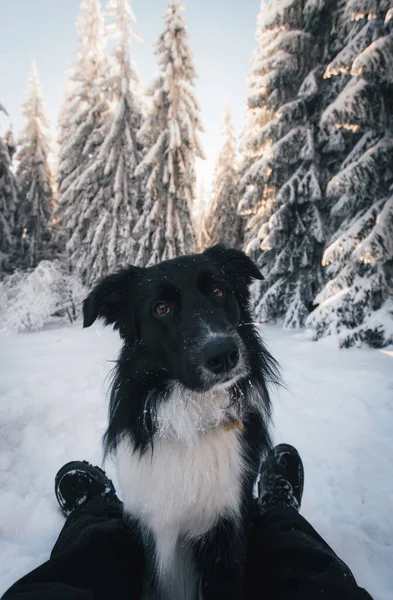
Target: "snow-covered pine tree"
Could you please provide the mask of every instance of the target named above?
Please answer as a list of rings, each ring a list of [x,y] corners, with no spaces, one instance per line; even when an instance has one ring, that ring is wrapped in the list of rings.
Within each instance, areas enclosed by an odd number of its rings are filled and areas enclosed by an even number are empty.
[[[0,280],[12,271],[13,267],[12,258],[15,243],[14,232],[14,219],[17,206],[17,186],[15,178],[11,168],[14,145],[12,142],[11,132],[4,137],[0,136]],[[0,103],[0,112],[8,113]]]
[[[206,185],[205,178],[202,176],[197,179],[195,196],[194,200],[192,218],[193,228],[195,235],[197,250],[201,251],[206,247],[207,233],[205,229],[207,208],[210,203],[210,192]]]
[[[329,25],[323,3],[307,2],[300,0],[275,0],[268,5],[262,0],[257,31],[258,45],[252,61],[249,83],[247,124],[241,143],[243,156],[241,185],[244,192],[239,204],[239,214],[248,217],[245,249],[256,261],[266,279],[254,288],[257,316],[262,322],[284,317],[284,328],[303,327],[315,296],[322,284],[322,269],[320,264],[323,250],[324,232],[322,217],[322,183],[316,143],[315,113],[323,95],[321,62],[323,58]]]
[[[149,92],[151,99],[151,107],[140,133],[140,140],[149,149],[136,172],[141,176],[147,176],[146,199],[142,214],[134,230],[134,234],[139,240],[137,264],[145,266],[186,253],[195,252],[195,241],[191,219],[195,188],[195,157],[203,158],[203,152],[198,137],[198,131],[202,131],[199,107],[192,89],[196,75],[193,63],[193,56],[189,47],[186,23],[181,13],[183,7],[177,0],[169,1],[168,11],[164,14],[165,27],[157,42],[156,53],[160,73],[153,83]]]
[[[328,66],[325,76],[333,80],[340,72],[347,73],[348,84],[322,114],[321,125],[331,130],[343,130],[351,139],[346,156],[335,175],[329,182],[327,189],[332,224],[334,231],[323,258],[330,279],[314,301],[320,306],[309,316],[307,325],[311,328],[314,339],[334,333],[338,334],[340,345],[346,347],[363,342],[379,347],[393,342],[393,68],[393,12],[390,1],[382,0],[347,0],[342,18],[348,31],[347,44]]]
[[[18,205],[15,217],[15,227],[16,243],[15,262],[18,267],[24,269],[36,267],[40,261],[50,258],[52,250],[51,246],[52,236],[50,221],[53,210],[53,182],[48,160],[50,150],[49,133],[49,124],[46,116],[36,64],[33,62],[28,82],[29,98],[23,106],[23,113],[26,121],[20,137],[17,157],[18,165],[16,175],[19,193]]]
[[[68,72],[68,82],[65,97],[59,117],[59,135],[58,139],[59,149],[57,179],[59,192],[56,216],[60,223],[60,234],[64,243],[68,240],[75,226],[73,219],[73,206],[76,195],[76,188],[70,186],[97,157],[105,135],[105,127],[108,117],[108,104],[109,94],[106,79],[108,75],[108,64],[104,56],[105,39],[104,30],[104,21],[99,0],[83,0],[77,20],[77,27],[79,43],[76,60]]]
[[[242,223],[237,214],[238,192],[237,145],[236,134],[228,105],[224,111],[221,133],[224,141],[223,145],[219,153],[214,173],[213,188],[210,205],[205,212],[203,230],[205,234],[203,242],[204,247],[220,243],[230,247],[240,247],[242,242]]]
[[[136,176],[136,166],[140,162],[142,153],[141,145],[137,140],[137,134],[141,124],[142,114],[136,91],[137,87],[137,76],[130,63],[130,40],[135,35],[134,24],[134,17],[129,0],[108,0],[107,13],[110,19],[107,28],[108,35],[115,40],[109,59],[112,65],[112,73],[107,83],[112,95],[110,120],[104,124],[104,136],[99,135],[100,143],[89,164],[77,177],[65,193],[71,195],[72,201],[64,216],[72,235],[67,244],[71,265],[82,278],[85,283],[91,283],[127,262],[135,262],[132,228],[136,220],[141,199],[140,181]]]

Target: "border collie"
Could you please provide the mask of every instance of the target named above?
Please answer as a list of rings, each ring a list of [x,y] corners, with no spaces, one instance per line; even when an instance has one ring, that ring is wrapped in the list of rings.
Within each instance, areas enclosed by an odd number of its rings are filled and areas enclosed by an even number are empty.
[[[84,327],[90,327],[98,317],[118,330],[124,342],[115,370],[110,400],[109,423],[104,440],[106,453],[113,453],[124,502],[124,513],[137,523],[150,559],[146,597],[165,600],[238,599],[243,595],[243,575],[246,554],[248,517],[253,499],[253,488],[264,453],[270,448],[269,430],[270,406],[268,383],[279,381],[277,364],[265,348],[251,320],[248,288],[254,279],[263,279],[256,265],[241,251],[215,246],[200,254],[179,257],[148,268],[128,267],[102,280],[84,301]]]

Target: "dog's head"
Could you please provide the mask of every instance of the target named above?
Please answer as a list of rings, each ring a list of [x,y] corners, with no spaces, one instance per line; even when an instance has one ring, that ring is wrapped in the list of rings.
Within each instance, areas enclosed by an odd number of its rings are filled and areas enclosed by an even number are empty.
[[[108,276],[99,283],[84,302],[84,326],[89,327],[98,317],[118,329],[127,346],[135,351],[139,359],[144,360],[147,369],[165,372],[167,380],[181,382],[187,389],[204,391],[217,387],[227,387],[250,372],[251,366],[247,350],[246,325],[250,325],[249,300],[249,286],[254,279],[262,279],[259,269],[242,251],[215,246],[200,254],[180,257],[148,268],[128,267],[113,275]]]

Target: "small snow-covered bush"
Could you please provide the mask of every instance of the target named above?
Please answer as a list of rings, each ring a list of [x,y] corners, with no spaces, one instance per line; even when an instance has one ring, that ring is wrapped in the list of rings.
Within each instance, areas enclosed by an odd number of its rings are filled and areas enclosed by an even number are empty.
[[[0,333],[6,334],[39,329],[50,323],[72,322],[79,316],[81,303],[86,294],[86,290],[79,279],[69,273],[67,267],[58,260],[52,261],[41,261],[33,271],[27,272],[18,271],[4,279],[0,284]]]

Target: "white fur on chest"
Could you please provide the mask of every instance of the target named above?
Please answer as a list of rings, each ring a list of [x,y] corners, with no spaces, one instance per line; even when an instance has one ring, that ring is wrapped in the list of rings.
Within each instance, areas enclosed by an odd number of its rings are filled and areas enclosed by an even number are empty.
[[[138,453],[133,453],[131,443],[125,438],[117,448],[116,460],[119,480],[122,489],[125,511],[140,519],[153,533],[156,543],[158,566],[162,572],[170,562],[180,537],[195,538],[207,532],[215,523],[219,516],[237,517],[240,513],[242,480],[244,464],[240,439],[241,432],[237,430],[225,431],[224,424],[229,409],[225,405],[223,395],[208,399],[194,398],[195,394],[186,404],[179,402],[179,398],[170,398],[159,415],[159,429],[154,440],[154,453],[149,450],[141,457]]]

